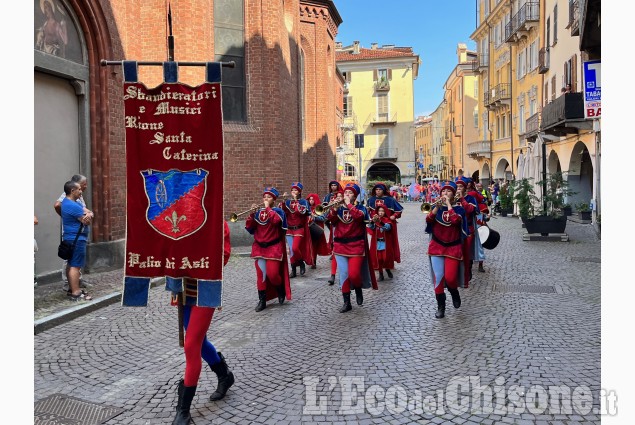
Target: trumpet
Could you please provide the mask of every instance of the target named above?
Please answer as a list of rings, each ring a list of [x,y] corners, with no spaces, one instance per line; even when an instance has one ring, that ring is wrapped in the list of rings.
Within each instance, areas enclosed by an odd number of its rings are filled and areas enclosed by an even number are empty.
[[[237,213],[232,213],[230,217],[230,221],[232,222],[236,222],[240,216],[242,216],[246,214],[250,214],[256,211],[262,207],[263,206],[259,205],[257,206],[245,211]]]
[[[331,208],[340,206],[345,201],[343,200],[337,201],[337,200],[325,205],[327,206],[317,205],[315,208],[315,215],[322,216],[326,214]]]
[[[445,197],[442,196],[435,201],[436,202],[430,203],[426,202],[422,203],[421,208],[420,206],[421,211],[425,214],[429,213],[434,207],[441,205],[445,202]],[[452,201],[456,202],[460,200],[461,196],[457,194]]]

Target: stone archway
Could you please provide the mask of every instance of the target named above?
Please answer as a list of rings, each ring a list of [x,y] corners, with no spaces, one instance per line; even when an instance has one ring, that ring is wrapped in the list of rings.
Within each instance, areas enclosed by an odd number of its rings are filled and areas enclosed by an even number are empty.
[[[489,185],[492,180],[491,172],[490,171],[489,165],[488,163],[484,163],[482,170],[480,174],[480,178],[479,180],[483,185],[485,187],[489,186]]]
[[[567,175],[567,180],[569,184],[569,188],[576,193],[569,198],[569,203],[575,206],[576,203],[589,203],[593,196],[593,175],[594,173],[592,160],[588,149],[583,142],[577,142],[572,151],[569,163],[569,169]]]
[[[495,169],[494,176],[497,179],[512,180],[512,175],[510,167],[510,163],[505,158],[501,158],[498,162]]]
[[[547,170],[548,174],[553,174],[557,172],[562,172],[561,164],[558,155],[555,150],[552,150],[549,155],[548,159],[547,160]]]
[[[374,164],[368,169],[367,174],[367,180],[388,180],[397,183],[401,183],[401,173],[398,167],[392,163],[384,162]]]

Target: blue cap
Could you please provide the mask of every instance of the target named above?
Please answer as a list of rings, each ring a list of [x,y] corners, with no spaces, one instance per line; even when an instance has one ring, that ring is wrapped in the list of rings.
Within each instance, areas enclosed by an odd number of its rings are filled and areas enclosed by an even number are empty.
[[[387,187],[383,182],[380,182],[374,185],[372,191],[374,195],[374,193],[375,189],[379,188],[383,190],[385,193],[388,192],[388,188]]]
[[[455,194],[457,190],[457,184],[451,181],[447,181],[442,185],[441,190],[447,189],[451,189]]]
[[[263,197],[266,194],[268,194],[272,196],[276,200],[279,195],[279,194],[278,190],[274,187],[266,187],[263,193]]]
[[[357,184],[353,183],[347,183],[344,188],[344,190],[350,190],[354,191],[356,196],[359,195],[360,191],[360,187]]]
[[[303,188],[303,185],[299,182],[295,182],[291,184],[291,189],[295,189],[294,188],[301,192]]]

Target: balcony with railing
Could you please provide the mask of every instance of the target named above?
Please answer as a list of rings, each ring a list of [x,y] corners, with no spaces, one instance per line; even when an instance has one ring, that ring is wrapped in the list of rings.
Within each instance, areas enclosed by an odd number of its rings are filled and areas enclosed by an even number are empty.
[[[561,136],[571,133],[576,133],[581,129],[588,129],[592,128],[592,120],[585,120],[584,115],[584,102],[582,93],[564,93],[543,108],[541,115],[540,129],[549,134]]]
[[[531,138],[536,137],[540,129],[540,111],[527,118],[525,125],[525,132],[521,138],[527,139]]]
[[[486,53],[483,54],[479,53],[477,57],[477,59],[472,61],[472,71],[474,72],[478,72],[482,70],[487,69],[489,65],[489,55]]]
[[[387,160],[391,160],[396,161],[398,157],[398,148],[385,148],[381,147],[374,154],[371,159],[373,161]]]
[[[387,113],[382,113],[376,114],[370,118],[370,122],[371,126],[395,126],[397,122],[397,114],[396,112],[391,116]]]
[[[539,50],[538,64],[539,66],[539,74],[543,74],[547,72],[549,70],[550,66],[550,51],[546,48],[544,47]]]
[[[576,36],[580,35],[580,9],[579,0],[569,0],[569,19],[568,24],[566,28],[570,29],[571,36]]]
[[[497,109],[504,105],[511,105],[511,84],[507,83],[501,83],[492,88],[488,92],[484,94],[484,103],[487,109]]]
[[[487,140],[480,141],[467,144],[467,153],[470,157],[475,159],[480,158],[491,158],[491,141]]]
[[[539,1],[529,1],[520,7],[519,11],[512,17],[505,27],[505,41],[512,43],[519,41],[522,38],[527,36],[530,29],[533,27],[538,25],[540,17],[540,6]]]

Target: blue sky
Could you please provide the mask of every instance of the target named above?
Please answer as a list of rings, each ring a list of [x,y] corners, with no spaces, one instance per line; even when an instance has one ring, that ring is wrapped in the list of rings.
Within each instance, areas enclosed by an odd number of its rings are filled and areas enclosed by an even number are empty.
[[[391,44],[398,46],[412,47],[414,52],[420,56],[421,64],[418,77],[415,81],[415,116],[428,115],[435,110],[443,98],[443,86],[449,75],[457,63],[456,47],[458,43],[465,43],[469,50],[476,50],[476,45],[469,37],[476,28],[476,2],[472,0],[395,0],[391,1],[367,0],[335,0],[334,2],[343,20],[336,39],[346,45],[359,40],[362,47],[369,48],[374,41],[380,45]]]

